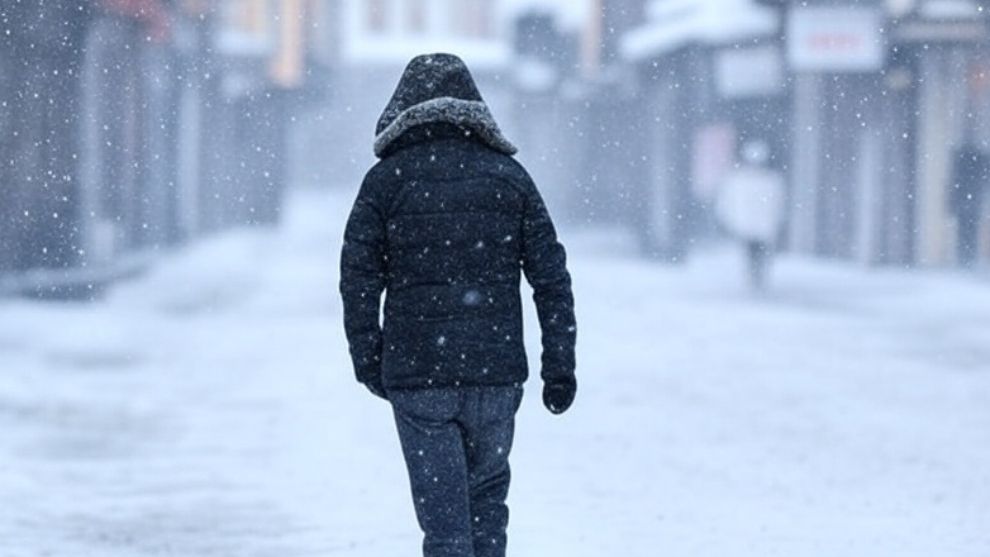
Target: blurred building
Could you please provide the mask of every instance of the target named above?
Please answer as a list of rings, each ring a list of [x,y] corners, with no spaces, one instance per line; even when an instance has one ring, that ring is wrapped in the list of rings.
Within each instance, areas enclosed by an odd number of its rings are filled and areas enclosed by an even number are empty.
[[[329,3],[329,26],[319,30],[334,45],[331,55],[334,79],[331,101],[313,109],[301,126],[297,140],[302,153],[298,162],[301,183],[355,187],[374,160],[372,148],[375,125],[391,94],[406,63],[417,54],[445,51],[458,54],[468,63],[497,118],[508,112],[508,85],[502,78],[511,61],[510,33],[497,0],[336,0]]]
[[[987,149],[990,102],[986,81],[988,45],[987,12],[979,1],[818,2],[801,5],[773,2],[785,22],[783,38],[793,79],[794,106],[792,186],[793,197],[792,246],[802,252],[852,258],[868,263],[942,265],[956,262],[957,220],[950,207],[954,154],[968,138]]]
[[[448,51],[462,55],[553,208],[573,222],[628,224],[648,255],[679,262],[698,241],[715,234],[710,203],[742,142],[761,138],[773,148],[772,164],[789,176],[789,219],[783,243],[794,251],[877,264],[948,265],[964,259],[963,238],[975,234],[979,259],[990,264],[990,187],[975,165],[961,161],[960,153],[990,152],[990,0],[574,0],[121,0],[38,2],[0,0],[4,29],[0,36],[0,291],[12,284],[36,287],[100,282],[152,257],[162,249],[229,226],[276,224],[286,183],[355,187],[372,161],[373,127],[408,59],[425,52]],[[984,193],[976,196],[959,182],[967,172]]]
[[[0,291],[29,290],[41,295],[88,295],[94,287],[144,264],[163,249],[213,230],[239,225],[277,223],[285,183],[291,106],[327,74],[318,70],[323,46],[311,30],[326,14],[321,0],[109,0],[78,2],[67,0],[59,2],[0,2],[9,33],[4,34],[0,68],[5,77],[0,88],[0,125],[11,132],[0,135],[0,196]]]
[[[645,252],[673,261],[681,261],[697,239],[711,232],[713,201],[722,179],[735,163],[737,147],[746,140],[764,140],[772,149],[772,165],[786,165],[790,142],[786,139],[788,111],[782,52],[777,40],[778,16],[773,10],[752,4],[745,0],[675,0],[645,3],[644,20],[621,38],[621,55],[631,68],[632,112],[642,116],[634,147],[641,162],[634,170],[640,204],[636,213],[637,232]]]
[[[513,83],[515,133],[521,148],[520,157],[539,184],[551,207],[558,210],[563,220],[584,225],[626,223],[638,207],[638,178],[633,171],[640,163],[636,132],[644,118],[636,112],[626,69],[618,53],[618,44],[623,32],[642,19],[642,0],[595,0],[562,3],[552,6],[537,4],[518,11],[515,17]]]
[[[623,34],[644,19],[644,6],[642,0],[594,0],[591,4],[579,36],[578,45],[579,62],[577,66],[580,83],[568,85],[565,97],[572,106],[569,127],[578,133],[573,135],[578,141],[575,160],[571,166],[577,173],[570,182],[575,193],[568,211],[586,223],[636,223],[641,221],[643,204],[641,171],[645,162],[642,155],[640,140],[649,116],[642,112],[634,92],[630,69],[621,57],[620,47]]]
[[[211,109],[204,116],[203,139],[199,142],[206,150],[204,187],[192,214],[198,215],[198,225],[207,229],[221,228],[234,224],[272,225],[279,222],[283,196],[289,180],[290,141],[293,125],[309,96],[329,86],[321,28],[326,22],[327,0],[223,0],[213,11],[212,29],[207,33],[210,49],[204,70]]]
[[[84,255],[84,245],[80,233],[81,225],[78,162],[80,147],[75,130],[79,122],[80,69],[82,62],[82,46],[91,18],[89,3],[82,0],[44,3],[1,0],[0,5],[0,158],[0,276],[32,268],[64,269],[76,266]]]
[[[643,2],[643,21],[623,35],[622,54],[635,71],[630,80],[640,113],[653,120],[638,139],[646,166],[634,170],[644,188],[645,226],[638,229],[655,249],[677,258],[706,230],[707,205],[724,169],[734,163],[737,145],[749,138],[765,139],[773,146],[774,164],[790,176],[790,217],[786,244],[798,252],[853,259],[872,264],[952,264],[956,259],[959,218],[951,208],[955,154],[967,142],[987,148],[990,92],[987,63],[987,5],[971,0],[822,0],[794,2],[779,0],[668,0]],[[988,261],[990,227],[983,202],[980,253]]]
[[[565,28],[558,13],[540,8],[521,12],[513,19],[513,67],[510,73],[513,99],[511,118],[505,125],[511,127],[512,139],[520,149],[519,157],[541,189],[545,201],[562,216],[573,218],[579,214],[572,207],[580,205],[581,192],[580,147],[579,137],[583,134],[579,66],[579,35],[572,29]]]

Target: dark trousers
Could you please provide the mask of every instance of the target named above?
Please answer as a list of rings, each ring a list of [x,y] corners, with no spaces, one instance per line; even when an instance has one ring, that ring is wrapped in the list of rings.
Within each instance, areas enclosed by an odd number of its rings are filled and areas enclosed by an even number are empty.
[[[748,262],[751,287],[756,290],[761,290],[765,288],[767,269],[771,255],[770,246],[767,242],[756,240],[748,240],[746,244],[747,258]]]
[[[965,267],[971,267],[976,264],[978,257],[980,219],[980,215],[978,211],[970,210],[961,212],[958,216],[958,227],[957,248],[958,260],[960,264]],[[979,207],[979,205],[974,203],[973,207]]]
[[[521,387],[480,387],[474,388],[403,390],[389,392],[409,476],[416,514],[424,535],[423,550],[424,557],[504,557],[506,549],[506,531],[509,513],[505,503],[510,483],[509,454],[514,436],[514,418],[522,398]]]

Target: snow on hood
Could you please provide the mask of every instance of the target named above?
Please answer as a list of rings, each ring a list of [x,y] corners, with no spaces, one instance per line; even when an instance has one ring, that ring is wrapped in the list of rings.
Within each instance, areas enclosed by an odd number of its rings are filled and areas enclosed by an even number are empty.
[[[480,93],[468,68],[460,58],[452,54],[439,53],[417,56],[407,66],[391,99],[380,117],[376,127],[375,154],[380,157],[387,151],[389,146],[411,129],[417,126],[433,123],[447,123],[466,128],[491,147],[497,150],[511,155],[516,153],[516,147],[505,138]]]

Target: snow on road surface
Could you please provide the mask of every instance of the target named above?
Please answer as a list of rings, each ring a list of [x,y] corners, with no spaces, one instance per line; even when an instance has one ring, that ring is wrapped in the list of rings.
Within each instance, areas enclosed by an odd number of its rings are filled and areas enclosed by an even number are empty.
[[[542,409],[534,380],[520,412],[511,501],[510,555],[515,557],[594,556],[862,556],[985,557],[990,554],[990,283],[948,271],[904,272],[789,259],[777,266],[773,292],[759,299],[748,295],[733,251],[702,253],[682,268],[638,260],[622,236],[567,232],[579,319],[579,397],[571,413],[555,418]],[[0,300],[0,556],[324,556],[387,557],[418,554],[419,538],[389,407],[354,383],[341,327],[341,309],[336,290],[339,241],[349,198],[305,191],[295,195],[287,225],[277,233],[236,232],[169,256],[143,277],[118,285],[105,301],[87,305]],[[529,313],[530,360],[538,362],[538,332]]]

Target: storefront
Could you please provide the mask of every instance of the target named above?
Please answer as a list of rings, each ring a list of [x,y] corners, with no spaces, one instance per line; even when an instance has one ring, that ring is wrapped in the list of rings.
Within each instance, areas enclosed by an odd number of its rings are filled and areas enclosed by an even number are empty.
[[[890,219],[910,227],[910,213],[895,202],[910,197],[910,168],[897,166],[909,153],[907,140],[914,134],[900,128],[905,110],[911,107],[910,96],[896,74],[887,80],[880,73],[886,67],[888,51],[883,33],[885,15],[879,6],[816,4],[791,8],[786,14],[785,39],[789,69],[794,81],[794,123],[790,135],[793,141],[792,186],[790,231],[791,247],[797,251],[835,257],[856,257],[866,261],[877,261],[895,256],[902,260],[910,251],[910,236],[894,231],[886,235],[883,226]],[[897,128],[895,138],[883,132]]]
[[[867,264],[911,265],[942,265],[956,263],[956,222],[949,203],[954,154],[968,134],[985,137],[986,88],[980,78],[987,30],[980,11],[946,13],[925,11],[922,4],[894,19],[887,3],[814,2],[785,9],[785,41],[794,85],[791,226],[791,247],[799,252],[854,259]]]
[[[921,10],[902,22],[893,31],[896,49],[914,58],[914,73],[910,75],[915,92],[917,137],[914,142],[915,156],[914,172],[916,183],[913,208],[915,243],[913,262],[922,265],[948,265],[967,264],[963,243],[975,241],[981,260],[990,261],[988,250],[987,199],[990,195],[990,179],[985,170],[976,178],[979,183],[977,191],[962,194],[983,197],[973,201],[983,206],[978,208],[977,239],[967,240],[963,220],[971,218],[959,211],[954,198],[958,188],[970,187],[960,175],[958,155],[964,148],[973,147],[985,156],[990,154],[990,70],[988,42],[990,38],[985,13],[977,10],[952,14]]]
[[[679,3],[673,7],[662,2],[650,4],[647,23],[625,35],[621,53],[634,69],[636,123],[632,128],[639,135],[629,144],[638,151],[625,156],[643,162],[632,166],[632,183],[638,184],[634,222],[643,252],[670,261],[682,261],[693,245],[714,232],[711,209],[719,184],[735,163],[738,146],[744,141],[757,139],[771,146],[771,165],[783,165],[788,158],[789,148],[785,133],[788,128],[788,89],[784,77],[783,58],[778,39],[778,20],[775,11],[737,0],[721,0],[714,2]],[[738,17],[724,18],[724,12],[731,9]]]

